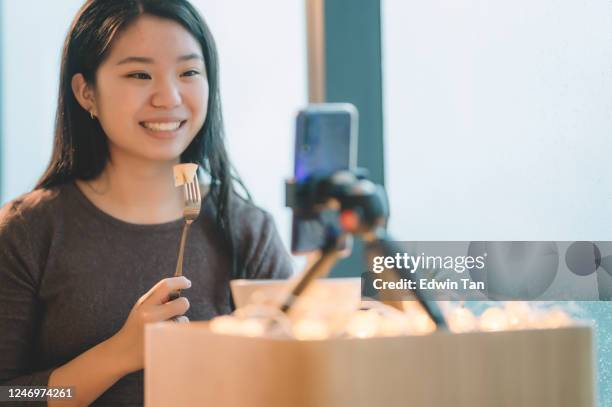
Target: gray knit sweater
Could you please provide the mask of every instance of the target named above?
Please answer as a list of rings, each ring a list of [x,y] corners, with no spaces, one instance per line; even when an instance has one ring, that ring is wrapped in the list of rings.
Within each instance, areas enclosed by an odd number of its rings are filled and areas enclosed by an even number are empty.
[[[135,302],[160,280],[173,275],[183,220],[161,224],[143,225],[127,223],[105,213],[92,204],[73,183],[59,187],[34,191],[8,203],[0,211],[0,385],[47,385],[51,371],[115,334],[122,326]],[[186,246],[183,274],[192,281],[192,287],[181,293],[189,299],[191,305],[186,315],[191,320],[205,320],[231,311],[228,287],[231,264],[228,250],[214,221],[214,211],[211,199],[205,197],[200,216],[192,225]],[[292,272],[291,260],[282,244],[270,215],[234,196],[231,202],[233,217],[232,231],[238,239],[238,250],[248,278],[287,278]],[[143,370],[122,377],[92,405],[122,406],[143,405]]]

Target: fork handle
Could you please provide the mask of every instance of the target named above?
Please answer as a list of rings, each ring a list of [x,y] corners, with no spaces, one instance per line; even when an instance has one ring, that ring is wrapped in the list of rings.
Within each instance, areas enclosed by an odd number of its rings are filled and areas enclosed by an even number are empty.
[[[186,220],[182,230],[182,234],[180,242],[178,257],[176,268],[174,275],[174,277],[182,276],[183,261],[185,244],[188,232],[192,222],[192,220]],[[180,297],[181,289],[177,290],[177,291],[170,293],[169,300],[170,301]]]

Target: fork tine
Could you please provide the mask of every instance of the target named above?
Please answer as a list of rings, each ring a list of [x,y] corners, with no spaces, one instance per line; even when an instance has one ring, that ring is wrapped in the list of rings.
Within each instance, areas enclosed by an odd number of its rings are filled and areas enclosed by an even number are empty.
[[[190,184],[191,190],[191,196],[192,200],[191,201],[192,203],[196,202],[196,193],[195,188],[196,182],[195,177],[192,181],[191,186]]]
[[[197,178],[197,175],[194,175],[194,179],[188,183],[184,184],[185,197],[186,203],[191,204],[199,204],[201,200],[201,195],[199,185]]]
[[[193,202],[193,181],[190,181],[190,182],[186,184],[186,186],[188,194],[188,198],[187,202],[189,203]]]

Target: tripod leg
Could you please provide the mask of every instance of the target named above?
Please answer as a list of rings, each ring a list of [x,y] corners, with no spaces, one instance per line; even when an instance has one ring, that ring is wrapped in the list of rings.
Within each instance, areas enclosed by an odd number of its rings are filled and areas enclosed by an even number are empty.
[[[340,256],[340,252],[334,248],[323,251],[321,256],[302,276],[281,307],[282,311],[287,313],[296,300],[314,280],[327,276],[337,261]]]

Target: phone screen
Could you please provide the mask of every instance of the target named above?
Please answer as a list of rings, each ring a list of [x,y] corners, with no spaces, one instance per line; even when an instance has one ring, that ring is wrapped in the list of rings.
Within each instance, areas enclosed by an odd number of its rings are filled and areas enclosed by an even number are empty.
[[[294,178],[297,183],[303,182],[312,176],[324,177],[332,174],[337,171],[347,169],[354,169],[356,165],[357,121],[357,112],[354,106],[349,104],[321,104],[310,106],[299,113],[296,122],[296,138],[294,164]],[[323,226],[320,221],[321,214],[310,213],[306,211],[294,209],[293,214],[292,237],[292,252],[301,253],[319,249],[323,245],[325,238]]]

